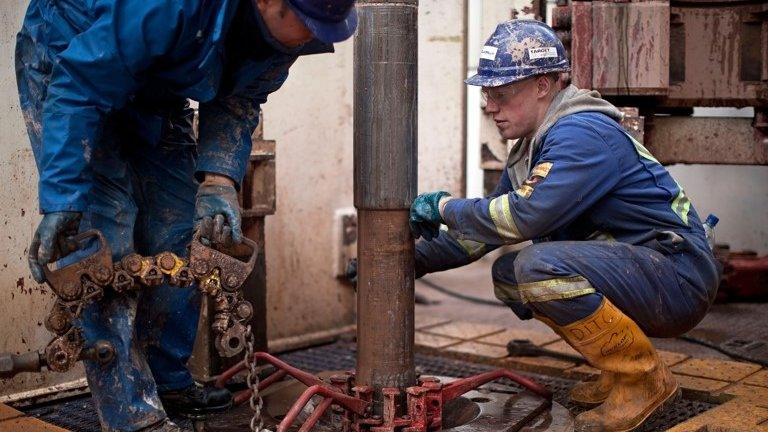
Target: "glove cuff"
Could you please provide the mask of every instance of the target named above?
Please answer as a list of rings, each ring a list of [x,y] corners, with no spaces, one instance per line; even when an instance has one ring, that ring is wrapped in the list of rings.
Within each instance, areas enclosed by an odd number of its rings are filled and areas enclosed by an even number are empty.
[[[205,182],[199,185],[198,192],[198,196],[205,195],[215,194],[216,195],[226,195],[228,196],[232,194],[236,195],[237,194],[236,190],[233,185],[229,185],[213,183],[205,183]]]
[[[448,194],[440,198],[438,202],[438,209],[441,219],[445,220],[444,219],[444,209],[447,203],[452,199],[451,195]]]
[[[229,186],[234,187],[235,183],[230,177],[224,175],[212,173],[206,173],[204,180],[201,184],[201,186],[209,186],[213,185],[224,186]]]

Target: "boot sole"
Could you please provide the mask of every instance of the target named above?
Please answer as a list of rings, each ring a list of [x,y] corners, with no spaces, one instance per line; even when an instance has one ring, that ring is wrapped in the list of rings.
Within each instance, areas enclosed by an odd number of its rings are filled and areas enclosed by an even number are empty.
[[[671,392],[665,396],[658,398],[661,400],[654,407],[647,410],[642,414],[642,418],[632,427],[613,431],[614,432],[631,432],[640,428],[651,415],[662,412],[666,410],[680,399],[682,393],[678,383],[676,382]]]

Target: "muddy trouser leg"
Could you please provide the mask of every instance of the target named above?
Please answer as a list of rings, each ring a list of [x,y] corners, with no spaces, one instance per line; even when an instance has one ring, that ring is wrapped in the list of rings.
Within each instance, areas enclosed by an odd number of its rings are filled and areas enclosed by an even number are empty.
[[[133,431],[157,422],[166,416],[160,404],[155,383],[141,347],[136,337],[135,323],[138,305],[142,294],[138,291],[119,295],[107,287],[104,299],[85,308],[81,321],[87,345],[101,339],[112,342],[116,351],[116,359],[104,366],[91,362],[85,362],[87,378],[103,428],[110,431]],[[89,203],[88,211],[84,213],[80,231],[98,228],[105,236],[116,260],[134,251],[134,229],[138,210],[133,197],[133,177],[131,168],[119,151],[118,142],[109,142],[110,133],[106,133],[102,143],[93,153],[94,186],[88,197]],[[63,260],[69,262],[78,259],[80,253]]]
[[[709,295],[704,288],[694,286],[678,275],[691,269],[678,269],[674,260],[652,249],[618,242],[584,241],[565,241],[534,244],[518,252],[502,256],[493,265],[493,276],[496,296],[510,306],[521,319],[530,319],[534,312],[550,319],[562,327],[587,317],[596,310],[605,296],[638,324],[645,333],[654,337],[673,337],[688,331],[702,319],[709,305]]]
[[[86,376],[103,429],[109,431],[133,431],[157,422],[166,416],[160,404],[150,370],[134,339],[134,321],[137,304],[136,294],[117,295],[107,288],[104,300],[85,309],[81,321],[87,346],[100,338],[112,343],[117,354],[114,361],[104,366],[91,362],[85,362]],[[133,251],[133,230],[137,210],[131,195],[132,189],[129,168],[118,152],[118,145],[105,133],[105,137],[90,156],[94,172],[94,187],[88,198],[88,207],[82,216],[81,231],[93,228],[101,230],[110,245],[115,259]],[[30,138],[32,149],[38,163],[41,145],[41,110],[47,91],[47,85],[56,51],[54,47],[66,47],[66,35],[58,34],[56,29],[49,28],[42,19],[41,2],[33,1],[17,40],[16,55],[17,81],[22,109]],[[91,251],[86,251],[82,254],[74,254],[61,261],[65,265],[75,261]]]
[[[193,228],[194,204],[197,184],[193,176],[196,158],[194,145],[171,143],[161,143],[155,148],[143,150],[133,150],[128,156],[136,178],[134,195],[139,209],[136,227],[136,250],[143,255],[154,255],[163,251],[170,251],[180,256],[187,257]],[[164,284],[154,288],[144,290],[139,306],[137,321],[137,336],[145,350],[147,359],[160,392],[184,388],[192,384],[193,378],[185,365],[191,354],[196,334],[200,304],[200,298],[196,286],[181,288]]]

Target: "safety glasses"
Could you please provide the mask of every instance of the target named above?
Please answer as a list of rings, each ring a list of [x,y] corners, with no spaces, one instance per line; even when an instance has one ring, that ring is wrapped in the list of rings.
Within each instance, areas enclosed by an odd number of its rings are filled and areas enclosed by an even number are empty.
[[[524,83],[535,77],[531,77],[523,80],[496,87],[483,87],[481,90],[481,98],[484,105],[487,105],[488,102],[492,102],[497,105],[501,105],[506,103],[513,99],[513,97],[522,91],[524,87]]]

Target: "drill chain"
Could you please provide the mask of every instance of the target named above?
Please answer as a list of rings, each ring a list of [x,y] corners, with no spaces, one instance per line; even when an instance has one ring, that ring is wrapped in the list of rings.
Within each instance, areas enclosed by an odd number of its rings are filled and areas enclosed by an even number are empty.
[[[113,263],[110,249],[104,237],[99,231],[93,230],[79,234],[72,239],[80,244],[91,238],[96,239],[99,249],[79,261],[54,270],[44,268],[47,282],[56,295],[56,299],[45,321],[45,327],[56,336],[46,347],[39,360],[38,366],[47,365],[49,369],[59,372],[64,372],[72,368],[78,360],[91,357],[103,363],[110,361],[114,356],[114,348],[108,342],[99,341],[91,348],[84,350],[85,341],[78,320],[87,306],[103,298],[108,288],[119,294],[158,286],[164,284],[179,287],[189,287],[197,280],[199,290],[213,299],[214,309],[212,328],[215,335],[215,345],[221,357],[233,357],[245,350],[249,323],[253,315],[253,306],[243,297],[242,286],[253,269],[258,250],[256,244],[246,238],[244,242],[251,251],[250,259],[245,262],[200,243],[199,234],[195,234],[191,245],[189,260],[167,251],[148,257],[132,253]],[[0,377],[10,377],[21,371],[30,371],[34,365],[29,360],[20,369],[18,360],[7,355],[8,361],[2,362],[5,358],[0,354]]]

